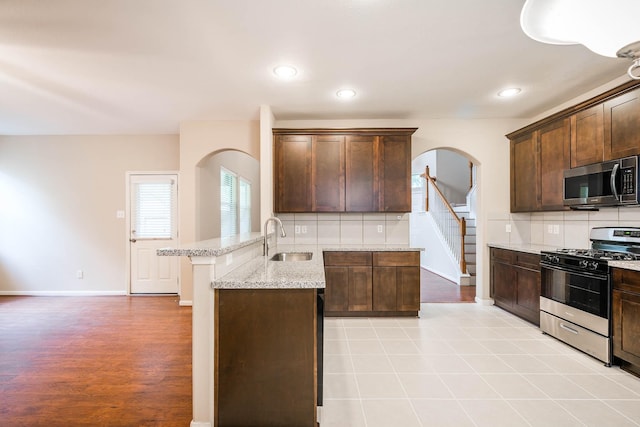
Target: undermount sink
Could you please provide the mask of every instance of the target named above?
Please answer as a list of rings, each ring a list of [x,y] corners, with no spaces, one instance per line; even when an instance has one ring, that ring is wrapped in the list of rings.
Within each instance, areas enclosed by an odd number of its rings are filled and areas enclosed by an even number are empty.
[[[273,261],[307,261],[312,259],[313,252],[281,252],[277,253],[270,258]]]

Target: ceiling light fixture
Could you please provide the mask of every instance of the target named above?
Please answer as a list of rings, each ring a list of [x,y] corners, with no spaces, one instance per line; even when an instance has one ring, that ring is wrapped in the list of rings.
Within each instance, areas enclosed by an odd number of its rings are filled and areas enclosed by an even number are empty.
[[[640,80],[640,75],[636,74],[640,66],[640,28],[637,24],[637,18],[640,14],[640,0],[526,0],[521,13],[520,24],[525,34],[533,39],[544,43],[564,45],[569,44],[581,44],[596,53],[604,56],[626,58],[634,61],[628,70],[629,77]]]
[[[295,67],[288,65],[279,65],[273,69],[273,73],[278,77],[283,79],[287,79],[292,78],[297,74],[297,70]]]
[[[518,88],[509,88],[499,91],[497,95],[500,97],[512,97],[520,93],[522,89]]]
[[[336,96],[342,99],[349,99],[355,97],[356,93],[355,90],[351,89],[341,89],[337,91]]]

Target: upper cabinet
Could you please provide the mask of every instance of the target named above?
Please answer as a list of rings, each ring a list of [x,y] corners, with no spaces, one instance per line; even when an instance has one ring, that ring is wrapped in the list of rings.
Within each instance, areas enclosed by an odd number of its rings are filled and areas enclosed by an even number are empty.
[[[563,171],[567,169],[640,154],[640,81],[631,81],[573,107],[568,108],[555,114],[507,135],[510,140],[511,168],[511,212],[525,212],[559,210],[567,209],[563,206]]]
[[[640,151],[640,88],[619,96],[604,103],[604,150],[605,160],[611,160],[633,155],[637,155]]]
[[[273,129],[274,139],[274,212],[409,212],[411,208],[411,136],[417,128],[358,128],[354,129]]]
[[[569,119],[562,119],[531,132],[522,135],[511,141],[511,212],[522,212],[558,210],[563,209],[563,171],[569,168],[570,124]]]

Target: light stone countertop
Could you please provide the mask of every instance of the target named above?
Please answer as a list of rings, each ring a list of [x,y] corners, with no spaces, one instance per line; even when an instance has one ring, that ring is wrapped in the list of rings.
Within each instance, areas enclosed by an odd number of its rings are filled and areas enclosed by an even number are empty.
[[[540,255],[541,251],[555,251],[561,248],[559,247],[545,245],[527,244],[520,244],[498,243],[489,243],[487,246],[491,248],[496,248],[516,251],[534,254]]]
[[[608,263],[609,267],[613,267],[620,268],[637,271],[640,271],[640,261],[629,261],[610,260]]]
[[[325,287],[323,251],[419,251],[424,249],[411,247],[404,245],[342,245],[331,244],[327,245],[280,245],[276,248],[270,248],[269,257],[259,256],[240,266],[211,284],[214,289],[282,289],[321,288]],[[272,261],[268,258],[279,252],[313,252],[312,259],[307,261]]]
[[[241,248],[263,241],[262,233],[257,232],[226,238],[217,238],[205,240],[187,244],[177,248],[162,248],[157,250],[157,256],[201,256],[205,257],[210,256],[220,256]]]

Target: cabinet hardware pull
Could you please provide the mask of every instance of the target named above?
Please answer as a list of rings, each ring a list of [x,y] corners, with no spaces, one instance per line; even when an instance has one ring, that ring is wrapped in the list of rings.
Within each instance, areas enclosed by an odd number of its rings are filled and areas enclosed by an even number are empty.
[[[571,328],[561,323],[560,326],[561,328],[574,334],[578,335],[579,333],[578,331]]]

